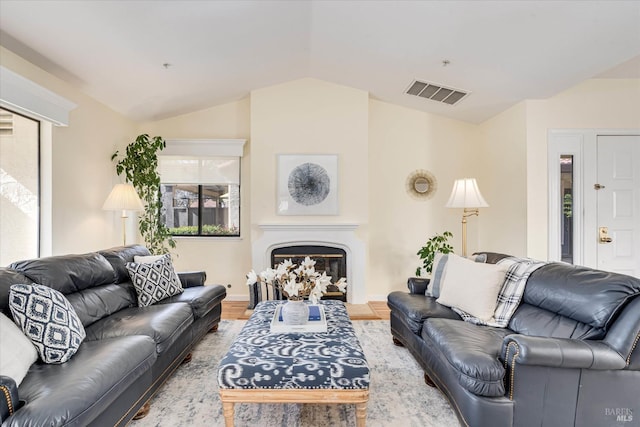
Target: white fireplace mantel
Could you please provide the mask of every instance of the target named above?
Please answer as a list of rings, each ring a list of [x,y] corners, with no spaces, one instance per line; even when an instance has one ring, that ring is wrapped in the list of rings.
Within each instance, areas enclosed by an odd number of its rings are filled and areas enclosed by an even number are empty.
[[[252,264],[255,271],[260,272],[271,265],[271,252],[275,249],[282,247],[296,245],[323,245],[343,249],[347,256],[347,299],[348,303],[365,304],[367,299],[365,284],[365,246],[355,233],[359,225],[350,223],[338,223],[334,224],[328,223],[265,223],[257,225],[262,232],[262,235],[252,243]]]

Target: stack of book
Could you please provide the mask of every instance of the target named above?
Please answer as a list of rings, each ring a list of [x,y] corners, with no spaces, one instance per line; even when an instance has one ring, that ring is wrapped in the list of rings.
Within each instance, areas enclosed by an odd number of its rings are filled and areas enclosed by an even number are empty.
[[[321,305],[309,305],[309,317],[307,323],[302,325],[289,325],[285,324],[282,318],[281,310],[283,305],[279,305],[276,309],[271,323],[270,330],[271,333],[306,333],[304,332],[321,333],[327,331],[327,325],[324,307]]]

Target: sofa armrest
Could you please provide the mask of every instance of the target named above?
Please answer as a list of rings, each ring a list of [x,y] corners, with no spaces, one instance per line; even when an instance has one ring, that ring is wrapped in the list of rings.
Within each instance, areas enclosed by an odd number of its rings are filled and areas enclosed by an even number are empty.
[[[13,414],[19,408],[18,388],[15,381],[9,377],[0,375],[0,422],[2,422]]]
[[[623,369],[626,365],[624,358],[604,342],[573,339],[538,337],[513,334],[504,338],[502,350],[503,359],[509,367],[515,364],[543,366],[562,368],[608,370]]]
[[[411,294],[420,294],[424,295],[430,280],[430,279],[419,277],[410,277],[407,281],[407,285]]]
[[[182,284],[183,288],[193,287],[198,286],[204,286],[206,279],[206,271],[195,271],[193,272],[184,272],[178,273],[178,275]]]

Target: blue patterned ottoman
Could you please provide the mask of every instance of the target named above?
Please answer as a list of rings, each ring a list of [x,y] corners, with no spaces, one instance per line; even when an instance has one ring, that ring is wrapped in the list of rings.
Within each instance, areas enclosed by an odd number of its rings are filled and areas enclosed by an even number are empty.
[[[265,301],[257,305],[254,312],[220,363],[218,371],[218,383],[227,427],[234,426],[234,403],[352,403],[356,405],[356,419],[358,427],[365,425],[369,386],[369,367],[343,303],[339,301],[321,301],[325,308],[327,323],[327,333],[270,333],[270,325],[275,309],[283,301]]]

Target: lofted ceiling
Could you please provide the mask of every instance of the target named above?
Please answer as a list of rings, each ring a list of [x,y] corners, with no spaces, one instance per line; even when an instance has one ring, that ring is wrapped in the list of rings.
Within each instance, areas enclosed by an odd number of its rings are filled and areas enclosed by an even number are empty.
[[[0,0],[0,44],[76,87],[115,110],[136,121],[160,119],[244,98],[253,90],[307,76],[367,91],[372,98],[477,124],[525,99],[545,99],[588,78],[640,78],[640,1],[210,1],[146,0],[112,1]],[[416,79],[471,93],[454,106],[403,93]]]

